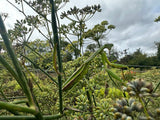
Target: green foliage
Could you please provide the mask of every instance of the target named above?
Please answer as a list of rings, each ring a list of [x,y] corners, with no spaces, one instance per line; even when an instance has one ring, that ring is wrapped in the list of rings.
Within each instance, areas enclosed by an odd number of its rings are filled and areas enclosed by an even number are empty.
[[[110,99],[123,98],[124,96],[124,95],[123,91],[120,90],[114,87],[113,88],[109,88],[109,91],[107,97],[112,98]],[[127,93],[125,93],[127,98],[128,97],[129,97]]]
[[[160,59],[160,43],[156,43],[157,47],[157,57],[159,61]]]
[[[124,80],[129,81],[130,81],[135,78],[136,74],[136,72],[132,70],[128,71],[127,70],[124,74]]]
[[[159,79],[160,74],[159,70],[155,69],[139,74],[137,69],[136,74],[135,74],[125,65],[109,62],[116,59],[116,53],[112,50],[113,44],[107,44],[103,46],[100,43],[100,39],[104,38],[105,33],[108,29],[108,33],[116,27],[113,25],[109,25],[107,21],[102,22],[86,32],[86,26],[85,22],[89,20],[95,13],[101,11],[100,5],[88,6],[81,9],[74,7],[67,11],[62,13],[61,18],[66,18],[72,21],[72,23],[68,25],[57,26],[56,21],[57,10],[60,9],[60,4],[67,1],[52,0],[36,1],[26,1],[16,0],[15,2],[22,5],[22,10],[14,6],[18,10],[25,15],[25,19],[16,22],[14,29],[9,31],[9,36],[11,40],[20,40],[17,45],[24,50],[15,52],[19,54],[16,56],[9,40],[2,21],[0,18],[0,32],[4,41],[9,56],[6,56],[6,53],[0,56],[0,61],[2,64],[0,67],[1,72],[0,75],[0,96],[4,98],[0,100],[0,109],[1,107],[0,115],[10,115],[10,117],[6,116],[0,116],[0,119],[33,119],[37,120],[62,119],[69,120],[73,119],[90,120],[99,119],[97,120],[113,119],[118,120],[119,118],[129,120],[140,118],[141,119],[159,119],[160,111],[159,98],[159,87],[160,83]],[[130,64],[139,64],[143,65],[148,64],[147,61],[149,58],[138,49],[128,59]],[[79,57],[78,59],[72,60],[72,54],[76,57],[80,56],[80,52],[82,49],[84,37],[87,38],[91,38],[99,44],[97,52],[95,49],[96,45],[92,45],[88,46],[89,52],[84,56]],[[37,40],[30,42],[28,41],[30,37],[26,38],[26,34],[30,33],[29,37],[35,28],[44,36],[47,41]],[[23,7],[23,2],[30,6],[39,15],[35,16],[26,16]],[[47,35],[43,34],[38,28],[40,24],[47,29]],[[74,42],[67,38],[70,33],[76,36],[77,40]],[[61,41],[62,39],[61,34],[71,42]],[[53,36],[48,23],[51,22],[52,26]],[[51,12],[52,23],[47,17]],[[104,48],[107,48],[109,56],[104,52]],[[140,78],[143,78],[147,81],[144,81]],[[22,58],[20,62],[18,58]],[[25,64],[28,63],[28,68]],[[55,72],[52,72],[54,67]],[[49,73],[46,70],[52,71]],[[62,60],[64,62],[62,66]],[[131,98],[132,95],[135,98]],[[34,116],[28,116],[32,114]],[[124,73],[122,72],[126,69]],[[124,86],[122,90],[122,85]]]
[[[130,65],[148,65],[147,55],[142,53],[143,52],[139,49],[137,49],[134,53],[130,55],[126,55],[125,57],[121,58],[120,63]]]
[[[110,98],[104,98],[100,100],[97,104],[97,107],[96,105],[94,112],[95,110],[94,115],[96,119],[104,120],[109,119],[113,119],[113,113],[110,108],[112,107],[112,99]]]
[[[155,22],[159,22],[160,20],[160,16],[159,16],[153,21]]]
[[[145,69],[148,67],[145,68],[145,66],[158,66],[160,64],[159,59],[159,44],[158,42],[154,44],[157,46],[157,55],[153,56],[147,56],[147,54],[143,53],[142,52],[140,48],[135,51],[135,52],[131,54],[127,54],[127,52],[124,57],[121,58],[119,62],[123,64],[130,65],[140,65],[144,66],[144,70]]]
[[[100,41],[100,39],[104,39],[106,31],[107,33],[108,31],[107,35],[112,29],[115,29],[115,26],[113,25],[109,25],[108,24],[108,21],[102,21],[101,24],[99,24],[95,25],[92,29],[90,29],[86,32],[85,32],[83,36],[85,37],[83,38],[88,38],[95,41],[98,45],[100,47],[101,46]],[[108,27],[108,30],[106,27],[108,25]]]
[[[141,117],[140,115],[140,119],[155,119],[153,118],[158,119],[156,118],[160,116],[154,115],[155,110],[151,113],[150,114],[148,108],[147,110],[147,105],[149,101],[144,98],[148,98],[148,96],[151,100],[154,97],[159,97],[159,94],[155,93],[155,91],[153,87],[153,84],[151,82],[149,83],[143,80],[139,79],[136,80],[132,81],[126,84],[128,85],[125,87],[123,87],[123,90],[128,92],[130,96],[132,96],[138,99],[141,104],[142,107],[139,108],[134,105],[137,105],[132,103],[134,107],[132,107],[132,105],[131,104],[132,109],[131,107],[131,110],[138,110],[139,112],[143,111],[145,115],[145,117]],[[159,85],[160,84],[156,85],[159,86]],[[131,113],[131,112],[132,111],[128,112]]]
[[[86,49],[87,50],[89,50],[91,52],[95,52],[96,45],[94,44],[89,44]]]
[[[138,50],[133,53],[133,58],[129,63],[129,64],[136,65],[144,65],[145,64],[144,60],[146,59],[146,54],[143,54],[140,49],[136,49]]]

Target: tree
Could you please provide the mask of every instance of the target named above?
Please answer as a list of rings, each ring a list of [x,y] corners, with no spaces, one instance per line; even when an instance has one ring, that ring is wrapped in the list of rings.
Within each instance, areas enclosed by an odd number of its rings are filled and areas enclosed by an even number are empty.
[[[142,53],[141,49],[140,48],[138,49],[132,54],[133,58],[129,63],[129,64],[134,65],[146,65],[146,63],[144,62],[147,57],[147,55]]]
[[[140,48],[138,49],[133,53],[130,55],[126,55],[125,57],[121,58],[120,63],[130,65],[147,65],[147,63],[145,62],[147,58],[147,54],[142,53],[141,49]]]
[[[116,61],[114,62],[118,61],[119,55],[117,51],[112,47],[111,51],[110,49],[109,52],[109,56],[108,57],[110,61]]]
[[[157,47],[157,59],[160,60],[160,42],[157,42],[155,43]]]
[[[67,62],[72,60],[72,54],[71,53],[66,51],[66,52],[63,53],[62,51],[63,56],[62,54],[62,60],[63,62]]]
[[[95,52],[96,46],[96,44],[89,44],[86,49],[86,51],[89,50],[91,52]]]
[[[128,65],[130,60],[134,59],[133,58],[133,56],[131,55],[126,55],[120,59],[120,63],[123,64]]]
[[[71,52],[69,48],[68,50],[68,46],[70,46],[70,43],[66,41],[62,40],[61,41],[61,47],[62,51],[61,56],[62,54],[62,60],[63,62],[67,62],[72,60],[72,52]]]
[[[155,22],[159,22],[160,20],[160,16],[159,16],[153,21]]]
[[[26,56],[33,61],[38,64],[43,66],[43,68],[47,68],[44,66],[49,66],[48,63],[49,65],[52,61],[51,55],[49,54],[51,54],[51,50],[49,46],[49,41],[43,41],[39,39],[36,39],[36,40],[29,42],[28,41],[28,45],[30,48],[27,47],[26,50]],[[45,59],[50,59],[48,60]],[[44,62],[45,61],[47,62]]]
[[[160,42],[156,42],[158,43],[155,43],[157,47],[157,59],[160,60]],[[159,16],[153,21],[155,22],[159,22],[160,20],[160,16]]]
[[[68,44],[65,49],[65,51],[67,51],[74,56],[76,57],[74,58],[78,58],[79,55],[80,57],[80,50],[78,48],[78,41],[72,41],[72,43]],[[76,47],[73,47],[74,46]]]

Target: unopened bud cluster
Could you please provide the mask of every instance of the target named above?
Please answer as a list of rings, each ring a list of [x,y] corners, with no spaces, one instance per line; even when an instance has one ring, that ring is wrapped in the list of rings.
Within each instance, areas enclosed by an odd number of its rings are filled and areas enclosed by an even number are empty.
[[[114,119],[117,120],[133,120],[133,115],[132,115],[134,111],[135,113],[135,111],[139,112],[143,111],[143,108],[141,104],[136,102],[135,99],[131,98],[128,100],[124,98],[120,99],[122,100],[118,99],[114,105],[114,109],[113,107],[112,110],[114,114]]]
[[[137,79],[137,80],[132,81],[128,83],[127,82],[127,87],[123,87],[123,90],[128,92],[130,96],[134,96],[141,97],[141,98],[147,96],[157,97],[159,95],[155,93],[153,93],[153,87],[152,83],[149,83],[141,79]]]

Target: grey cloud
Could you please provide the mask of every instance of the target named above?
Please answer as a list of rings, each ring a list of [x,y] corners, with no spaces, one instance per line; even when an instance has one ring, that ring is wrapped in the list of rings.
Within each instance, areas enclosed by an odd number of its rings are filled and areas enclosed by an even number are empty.
[[[156,50],[154,43],[155,41],[159,41],[160,33],[160,31],[156,29],[160,28],[160,25],[153,25],[139,26],[141,25],[137,26],[136,25],[131,27],[130,28],[125,30],[121,33],[116,34],[112,34],[114,39],[113,40],[111,36],[111,41],[114,43],[116,43],[116,45],[124,49],[125,47],[125,49],[130,48],[131,51],[132,49],[132,52],[139,48],[140,48],[146,52],[148,52],[146,53],[153,51],[151,52],[155,52]],[[117,35],[117,37],[114,36]]]
[[[63,11],[67,10],[74,6],[80,7],[81,8],[87,6],[85,5],[89,5],[100,4],[102,7],[102,12],[100,13],[96,13],[94,17],[89,21],[87,23],[88,27],[91,28],[96,24],[97,24],[104,20],[108,20],[110,24],[112,24],[116,26],[116,30],[115,28],[107,37],[109,39],[103,40],[115,44],[116,49],[123,50],[129,48],[131,52],[132,51],[136,49],[140,48],[144,49],[145,52],[155,52],[156,50],[154,46],[154,41],[160,41],[160,23],[154,23],[154,19],[158,16],[160,15],[160,0],[70,0],[70,2],[66,4],[66,5],[59,13]],[[13,25],[15,23],[13,23],[17,17],[17,14],[19,17],[19,13],[12,9],[10,12],[11,17],[5,22],[9,25]],[[66,20],[61,20],[62,23],[66,22]],[[1,11],[4,5],[0,4],[1,5]],[[28,14],[31,13],[33,11],[29,11]],[[2,1],[0,1],[0,3],[5,3]]]
[[[103,13],[102,19],[107,18],[112,24],[116,25],[116,29],[111,32],[111,36],[109,34],[110,42],[116,43],[115,44],[118,48],[125,49],[129,48],[132,50],[134,50],[138,48],[142,48],[146,52],[152,51],[155,52],[154,43],[154,41],[158,41],[159,37],[160,39],[160,34],[157,33],[157,31],[160,27],[160,25],[154,23],[154,19],[159,15],[160,15],[160,10],[158,9],[160,6],[160,1],[158,0],[150,1],[152,0],[136,0],[132,1],[126,0],[120,1],[122,0],[107,0],[102,6],[102,10],[106,12]]]

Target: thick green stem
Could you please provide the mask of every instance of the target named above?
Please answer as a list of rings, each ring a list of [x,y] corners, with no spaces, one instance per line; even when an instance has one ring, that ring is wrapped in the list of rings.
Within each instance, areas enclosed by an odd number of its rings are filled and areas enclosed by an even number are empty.
[[[29,88],[28,83],[27,85],[27,80],[25,78],[20,66],[17,58],[11,46],[11,44],[8,37],[3,21],[0,15],[0,33],[4,41],[5,45],[7,49],[8,54],[9,54],[13,64],[16,70],[18,77],[17,82],[19,83],[27,97],[28,97],[29,103],[30,105],[34,105],[34,102],[33,97]]]
[[[92,96],[93,100],[95,106],[97,106],[94,94],[92,92]]]
[[[17,81],[19,79],[17,74],[13,68],[12,68],[10,64],[6,63],[8,62],[6,61],[5,60],[0,54],[0,62],[10,73]]]
[[[139,97],[139,100],[144,109],[144,112],[147,118],[148,117],[149,119],[149,115],[146,108],[144,103],[142,99]]]
[[[16,111],[21,112],[30,113],[34,115],[38,114],[38,113],[35,109],[21,106],[13,104],[0,101],[0,109],[5,109],[11,111]]]
[[[38,119],[33,116],[0,116],[0,120],[36,120]],[[44,120],[51,120],[60,118],[64,115],[58,114],[56,115],[45,115],[43,116]]]
[[[54,46],[58,47],[57,48],[57,52],[58,64],[59,72],[62,73],[63,72],[62,69],[62,65],[60,51],[60,46],[58,37],[58,33],[56,20],[55,13],[55,6],[53,5],[55,5],[53,0],[50,0],[50,1],[52,8],[51,7],[52,11],[51,15],[52,21],[52,26],[54,38]],[[60,113],[63,114],[63,108],[62,93],[62,77],[60,73],[58,76],[59,93],[59,105]]]
[[[84,32],[84,30],[82,28],[82,22],[84,21],[80,21],[79,25],[80,23],[80,40],[79,38],[80,46],[80,50],[82,53],[83,55],[83,49],[82,51],[83,45],[83,44],[82,32]]]
[[[88,90],[85,92],[87,93],[87,97],[89,102],[89,111],[91,115],[91,120],[93,120],[94,117],[93,112],[93,101],[91,96],[91,92]]]
[[[0,17],[0,33],[4,41],[4,43],[7,49],[8,54],[9,54],[15,69],[15,73],[13,69],[12,71],[12,75],[13,74],[16,76],[13,76],[18,78],[16,79],[19,84],[23,90],[23,91],[25,94],[27,96],[30,107],[32,107],[37,113],[36,115],[35,113],[36,118],[40,120],[43,120],[43,118],[41,114],[37,108],[36,103],[35,105],[35,101],[33,97],[30,89],[26,78],[25,77],[23,72],[22,71],[22,67],[20,65],[15,53],[14,52],[8,37],[8,35],[6,31],[5,26],[2,19],[1,14]],[[0,106],[1,106],[0,108],[5,109],[9,110],[7,111],[12,111],[12,109],[16,109],[17,107],[16,106],[10,107],[13,105],[11,104],[0,102]],[[25,108],[25,110],[30,109],[31,112],[33,110],[29,108]],[[19,109],[19,108],[17,109],[18,111]],[[14,110],[13,111],[14,113]],[[38,114],[38,117],[37,115]]]
[[[17,104],[28,103],[28,100],[18,100],[20,101],[14,101],[10,103],[12,104]]]
[[[0,109],[5,109],[12,113],[16,113],[17,115],[17,112],[31,113],[31,114],[35,115],[36,119],[40,120],[44,120],[42,115],[38,110],[37,112],[34,108],[30,108],[17,105],[9,103],[3,102],[0,101]]]
[[[158,88],[160,85],[160,80],[154,89],[152,93],[155,93]],[[148,101],[146,102],[145,107],[147,106],[150,100],[146,100]]]
[[[1,94],[6,101],[9,102],[9,101],[6,96],[3,92],[2,88],[1,87],[0,92]]]

